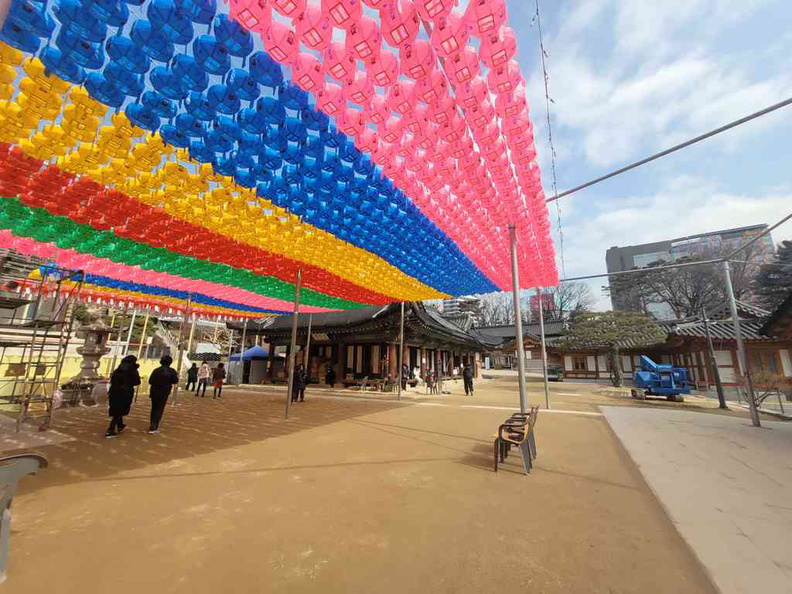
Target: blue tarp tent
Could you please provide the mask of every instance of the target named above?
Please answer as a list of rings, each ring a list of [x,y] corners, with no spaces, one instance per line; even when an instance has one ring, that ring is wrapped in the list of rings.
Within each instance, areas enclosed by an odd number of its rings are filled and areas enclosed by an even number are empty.
[[[255,360],[266,359],[268,356],[268,350],[260,346],[254,346],[247,350],[242,353],[242,360]],[[231,356],[231,361],[240,361],[240,354],[237,353]]]

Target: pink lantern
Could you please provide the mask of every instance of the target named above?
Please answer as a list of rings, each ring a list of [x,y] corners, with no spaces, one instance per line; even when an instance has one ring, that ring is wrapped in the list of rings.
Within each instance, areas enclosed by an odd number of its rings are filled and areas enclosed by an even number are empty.
[[[319,51],[323,50],[328,47],[332,40],[332,33],[333,29],[329,20],[317,6],[309,5],[305,11],[296,19],[296,32],[297,36],[305,45],[311,49]]]
[[[515,137],[525,133],[533,134],[533,127],[526,112],[523,112],[518,115],[508,118],[502,122],[502,126],[503,132],[507,138]]]
[[[524,87],[519,87],[511,93],[503,94],[496,96],[495,107],[496,111],[501,118],[505,118],[513,116],[528,110]]]
[[[387,121],[378,126],[378,132],[384,142],[386,142],[390,144],[395,143],[401,139],[402,133],[402,123],[401,119],[395,116],[391,116]]]
[[[363,110],[367,120],[377,125],[382,123],[391,115],[391,109],[388,105],[385,97],[375,94],[371,99],[368,104]]]
[[[455,95],[457,102],[461,104],[463,108],[468,109],[472,108],[478,105],[487,98],[489,92],[486,84],[481,77],[474,77],[471,81],[455,87]]]
[[[426,40],[418,40],[413,44],[404,46],[400,48],[401,68],[401,73],[413,79],[418,80],[430,74],[435,68],[436,59],[431,45]]]
[[[344,95],[347,100],[362,105],[367,104],[374,94],[374,88],[368,76],[364,71],[356,70],[353,77],[351,77],[343,84]]]
[[[356,136],[356,145],[362,152],[372,153],[378,148],[379,140],[375,131],[367,127],[366,127]]]
[[[507,63],[491,69],[487,77],[487,83],[491,91],[497,95],[513,92],[518,86],[524,83],[523,77],[520,73],[518,63],[513,60]]]
[[[469,38],[469,33],[464,21],[459,15],[452,13],[445,18],[440,20],[436,23],[430,39],[433,47],[439,58],[448,58],[454,55],[465,47]]]
[[[479,51],[479,56],[483,64],[490,68],[496,67],[507,62],[513,58],[516,53],[517,48],[516,37],[513,29],[509,27],[503,26],[498,31],[482,36]]]
[[[387,101],[389,106],[392,110],[404,115],[409,114],[412,110],[414,106],[415,84],[407,80],[400,80],[390,88]]]
[[[342,88],[338,84],[327,82],[316,94],[317,107],[326,114],[333,116],[345,105],[345,101]]]
[[[380,10],[386,3],[387,5],[388,0],[363,0],[363,3],[372,8],[376,10]]]
[[[355,23],[352,24],[347,31],[345,44],[347,49],[352,51],[356,58],[364,61],[375,55],[379,54],[381,46],[381,34],[377,25],[374,20],[364,16]]]
[[[413,43],[418,33],[420,19],[413,4],[408,1],[390,0],[380,8],[380,20],[382,24],[382,34],[386,42],[393,47],[400,48],[408,44]]]
[[[307,4],[306,0],[270,0],[270,2],[275,9],[284,16],[294,19],[304,12]]]
[[[484,128],[490,123],[495,121],[495,113],[491,105],[487,100],[478,106],[466,110],[465,117],[471,128]]]
[[[443,66],[448,77],[454,87],[469,82],[479,73],[480,67],[479,59],[474,49],[468,46],[462,51],[445,60]]]
[[[439,70],[434,70],[431,74],[419,80],[416,84],[416,93],[418,98],[425,103],[429,104],[439,99],[444,96],[448,95],[448,86],[444,75]]]
[[[447,122],[451,117],[457,113],[456,103],[449,95],[445,95],[438,100],[429,105],[427,115],[431,121],[440,124]]]
[[[440,125],[439,135],[445,142],[452,143],[460,139],[464,136],[466,128],[465,122],[457,113],[456,115]]]
[[[262,33],[268,29],[272,21],[271,9],[266,0],[230,0],[229,11],[231,19],[238,21],[241,25],[247,29]]]
[[[295,34],[287,25],[274,20],[268,30],[261,36],[266,50],[272,58],[281,63],[289,63],[293,62],[297,55],[299,48],[299,44]]]
[[[505,0],[471,0],[465,12],[464,19],[471,29],[474,35],[480,36],[492,31],[496,31],[505,21],[507,16]]]
[[[324,72],[322,63],[314,55],[304,52],[298,52],[297,56],[294,61],[294,66],[293,80],[299,87],[306,91],[310,91],[317,88],[322,88],[324,84]]]
[[[339,128],[343,133],[349,136],[355,136],[362,132],[362,131],[365,126],[365,121],[362,111],[346,107],[342,112],[340,116],[336,120]]]
[[[371,79],[377,86],[384,87],[388,87],[394,84],[398,78],[400,65],[397,56],[389,51],[381,51],[378,56],[374,56],[366,62],[365,68]]]
[[[423,136],[428,123],[427,113],[427,109],[425,106],[417,105],[410,114],[403,117],[404,129],[408,131],[415,136]]]
[[[361,18],[362,14],[362,7],[359,0],[322,0],[321,5],[321,10],[332,22],[335,27],[343,29],[347,29]]]
[[[412,0],[421,18],[428,21],[435,21],[443,18],[449,15],[453,9],[456,0]]]
[[[325,69],[332,77],[341,82],[343,82],[353,75],[356,70],[355,58],[354,54],[345,47],[345,45],[339,42],[332,42],[324,53]]]

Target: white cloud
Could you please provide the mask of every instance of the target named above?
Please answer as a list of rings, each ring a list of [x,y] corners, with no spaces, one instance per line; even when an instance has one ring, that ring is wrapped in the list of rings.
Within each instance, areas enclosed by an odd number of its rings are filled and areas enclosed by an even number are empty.
[[[792,210],[792,186],[759,188],[753,196],[740,195],[726,191],[710,180],[682,175],[670,180],[654,194],[623,197],[612,209],[579,221],[565,230],[564,245],[568,277],[605,272],[605,251],[613,245],[623,246],[645,243],[693,234],[762,223],[772,224]],[[599,301],[598,306],[602,309],[609,307],[608,300],[600,295],[599,288],[606,283],[606,279],[597,279],[590,283]],[[792,222],[781,228],[773,235],[776,242],[783,238],[792,237]]]

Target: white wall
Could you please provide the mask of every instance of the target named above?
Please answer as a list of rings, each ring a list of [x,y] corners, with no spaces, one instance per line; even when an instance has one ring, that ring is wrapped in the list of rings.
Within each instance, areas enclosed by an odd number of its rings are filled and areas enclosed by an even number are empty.
[[[623,356],[622,359],[622,363],[623,371],[626,372],[632,372],[632,364],[631,357],[629,356]]]
[[[781,370],[784,376],[788,377],[792,377],[792,361],[790,358],[790,350],[786,349],[779,350],[779,354],[781,362]]]
[[[594,371],[596,366],[595,360],[594,356],[587,356],[587,369],[590,371]]]
[[[572,357],[567,355],[565,356],[564,357],[564,367],[566,371],[571,371],[573,370]]]

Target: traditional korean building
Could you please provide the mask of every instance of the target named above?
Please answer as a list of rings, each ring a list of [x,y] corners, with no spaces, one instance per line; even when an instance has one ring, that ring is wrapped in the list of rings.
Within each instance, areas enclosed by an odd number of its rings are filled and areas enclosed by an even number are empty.
[[[717,367],[724,385],[733,387],[741,384],[744,373],[738,362],[734,328],[728,307],[724,305],[711,312],[708,324],[700,317],[660,323],[667,335],[665,341],[647,346],[626,343],[620,345],[622,369],[628,377],[640,364],[640,355],[647,355],[657,363],[666,363],[688,368],[699,390],[715,389],[714,372],[707,344],[707,324],[713,343]],[[749,366],[756,388],[778,389],[792,396],[792,296],[773,313],[738,301],[738,314]],[[610,371],[606,347],[594,345],[574,349],[562,346],[558,339],[549,339],[548,345],[549,356],[563,363],[566,377],[585,379],[609,379]],[[535,337],[526,336],[526,344],[536,345]]]
[[[298,317],[297,332],[297,363],[306,362],[311,381],[323,383],[327,366],[334,367],[338,383],[354,384],[363,379],[398,378],[398,352],[400,321],[400,304],[392,304],[384,307],[370,307],[344,311],[314,314],[310,318],[311,329],[310,352],[306,358],[305,348],[308,337],[309,316],[304,314]],[[429,370],[448,378],[459,373],[462,365],[474,365],[475,374],[479,373],[483,353],[490,345],[485,337],[479,336],[473,330],[465,331],[433,310],[418,302],[405,304],[404,335],[404,363],[424,377]],[[250,323],[245,331],[246,337],[260,336],[269,346],[264,382],[281,382],[286,380],[285,363],[291,339],[293,315],[271,319],[260,325]],[[243,324],[229,324],[229,328],[242,332]]]

